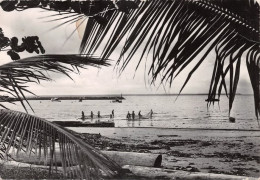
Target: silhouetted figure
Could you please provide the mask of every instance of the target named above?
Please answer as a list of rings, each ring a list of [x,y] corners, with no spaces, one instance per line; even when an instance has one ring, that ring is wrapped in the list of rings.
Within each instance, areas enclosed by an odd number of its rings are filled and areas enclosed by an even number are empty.
[[[110,113],[110,119],[114,118],[113,117],[112,113],[111,115]]]
[[[98,111],[98,118],[102,117],[100,115],[100,111]]]
[[[82,110],[82,120],[86,119],[85,118],[84,112]]]
[[[134,121],[135,117],[135,113],[136,112],[132,111],[132,118]]]
[[[141,111],[139,111],[138,116],[140,120],[142,118]]]
[[[150,114],[150,118],[152,118],[153,112],[151,108]]]
[[[130,115],[129,110],[126,117],[128,120],[131,118],[131,113]]]
[[[114,119],[114,108],[112,111],[112,116]]]
[[[91,110],[91,115],[90,116],[92,120],[94,115],[92,111]]]

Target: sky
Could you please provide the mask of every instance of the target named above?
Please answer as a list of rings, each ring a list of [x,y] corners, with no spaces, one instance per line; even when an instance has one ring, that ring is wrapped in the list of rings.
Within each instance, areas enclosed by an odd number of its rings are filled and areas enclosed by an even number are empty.
[[[135,73],[136,61],[134,59],[124,72],[120,76],[115,67],[115,61],[119,51],[116,50],[114,54],[109,58],[113,60],[111,66],[100,69],[90,67],[86,70],[81,70],[81,74],[71,74],[73,81],[65,76],[57,74],[50,74],[54,81],[50,82],[43,82],[40,84],[30,84],[29,89],[37,95],[73,95],[108,94],[153,94],[174,93],[178,93],[182,85],[186,78],[189,68],[177,78],[175,80],[171,88],[167,85],[150,85],[149,78],[145,72],[145,63],[142,63],[138,70]],[[0,9],[0,26],[7,37],[11,37],[15,36],[20,39],[25,36],[39,36],[40,40],[46,51],[46,54],[74,54],[78,53],[81,40],[81,32],[76,31],[67,42],[66,40],[75,29],[77,23],[67,24],[53,30],[49,30],[57,25],[58,22],[44,22],[54,18],[46,17],[53,14],[58,14],[55,12],[48,12],[41,9],[31,9],[20,12],[15,11],[9,12],[5,12]],[[182,92],[194,94],[201,93],[207,93],[209,88],[215,57],[213,52],[212,52],[191,79]],[[241,68],[240,82],[239,83],[237,93],[252,94],[252,90],[244,58]],[[0,65],[11,61],[10,57],[4,52],[0,52]],[[19,55],[23,58],[31,56],[36,54],[23,53]],[[81,27],[82,32],[84,29],[84,23]]]

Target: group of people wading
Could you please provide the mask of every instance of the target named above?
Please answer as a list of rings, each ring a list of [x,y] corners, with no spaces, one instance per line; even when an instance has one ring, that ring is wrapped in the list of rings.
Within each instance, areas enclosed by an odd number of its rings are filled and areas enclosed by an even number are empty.
[[[114,119],[114,108],[109,116],[111,120],[113,117]],[[82,110],[82,114],[81,118],[82,120],[86,119],[86,117],[83,111]],[[94,118],[94,114],[92,110],[90,113],[90,119],[93,119]],[[97,118],[102,118],[101,114],[100,116],[100,111],[98,111],[97,114]]]
[[[147,118],[152,118],[153,112],[151,108],[151,111],[144,117],[141,113],[141,111],[139,111],[138,115],[138,119]],[[131,115],[129,111],[128,110],[127,117],[126,115],[127,120],[131,120],[132,118],[132,120],[136,119],[136,116],[134,111],[132,111]]]
[[[145,119],[152,118],[153,114],[152,108],[149,113],[145,115],[145,116],[141,114],[141,110],[140,112],[139,110],[138,117],[137,119],[134,111],[132,111],[131,115],[130,113],[129,110],[126,117],[128,121],[129,120],[142,119]],[[97,112],[97,116],[94,115],[93,111],[90,112],[90,116],[86,117],[83,111],[82,110],[82,114],[81,119],[84,120],[88,118],[91,119],[98,118],[102,118],[101,114],[100,116],[100,111]],[[110,115],[109,114],[110,119],[114,118],[114,111],[113,109]],[[106,116],[108,116],[107,114]]]

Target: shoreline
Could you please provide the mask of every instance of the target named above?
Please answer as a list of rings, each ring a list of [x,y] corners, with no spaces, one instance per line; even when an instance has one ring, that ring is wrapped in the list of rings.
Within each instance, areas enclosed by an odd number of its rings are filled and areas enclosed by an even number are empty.
[[[200,130],[205,131],[240,131],[251,132],[249,131],[256,132],[260,132],[260,129],[222,129],[218,128],[220,129],[215,128],[209,129],[211,128],[173,128],[151,127],[111,127],[109,128],[115,129],[154,129],[165,130],[163,129],[168,130],[189,130],[196,131]],[[88,128],[107,128],[109,127],[96,127],[92,126],[94,127],[89,126]],[[70,128],[74,126],[68,126],[65,128]],[[79,126],[78,126],[79,128],[81,127]],[[57,122],[59,121],[54,121]],[[65,120],[64,122],[66,122]]]

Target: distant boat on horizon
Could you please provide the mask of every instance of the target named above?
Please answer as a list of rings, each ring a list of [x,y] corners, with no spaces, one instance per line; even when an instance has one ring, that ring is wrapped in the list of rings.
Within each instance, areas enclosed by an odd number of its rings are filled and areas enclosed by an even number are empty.
[[[116,99],[111,101],[114,103],[122,103],[122,100],[118,99]]]
[[[61,102],[61,100],[60,99],[56,97],[57,98],[51,98],[51,101],[54,102]]]

